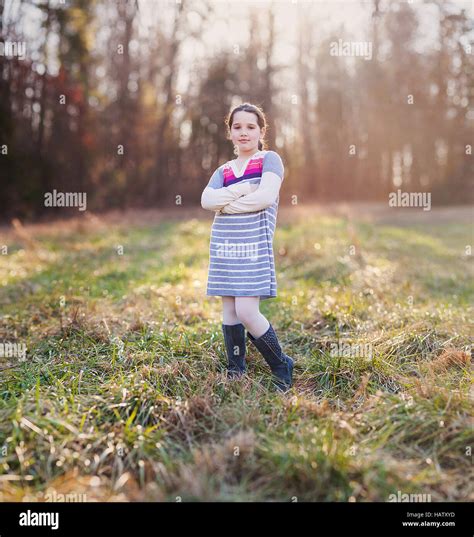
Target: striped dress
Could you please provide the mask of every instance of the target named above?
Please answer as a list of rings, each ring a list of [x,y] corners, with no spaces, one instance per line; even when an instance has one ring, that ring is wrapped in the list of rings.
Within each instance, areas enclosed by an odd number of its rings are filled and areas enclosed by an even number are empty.
[[[277,296],[277,285],[273,249],[273,239],[276,223],[279,199],[279,195],[272,205],[264,209],[253,212],[234,214],[216,214],[211,229],[207,291],[207,296],[259,296],[263,300]],[[235,161],[229,161],[218,168],[212,176],[207,186],[214,188],[225,187],[240,182],[260,183],[263,172],[268,171],[278,174],[283,180],[284,170],[282,160],[276,152],[262,150],[251,156],[244,164],[240,172],[235,165]]]

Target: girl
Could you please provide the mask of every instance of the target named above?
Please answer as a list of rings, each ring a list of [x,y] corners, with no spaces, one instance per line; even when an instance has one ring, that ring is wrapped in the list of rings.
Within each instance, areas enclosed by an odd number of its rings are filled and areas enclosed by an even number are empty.
[[[222,327],[228,359],[227,378],[239,377],[246,372],[245,355],[245,328],[251,342],[255,345],[271,368],[277,388],[285,392],[292,386],[293,359],[283,353],[272,325],[259,310],[260,300],[276,297],[277,293],[272,242],[275,228],[279,197],[279,191],[284,175],[284,166],[277,152],[264,150],[264,138],[267,125],[265,115],[260,108],[247,102],[234,108],[226,118],[227,134],[236,148],[237,158],[220,166],[215,170],[202,194],[201,201],[202,208],[216,212],[211,231],[210,252],[210,263],[207,288],[207,296],[221,296],[223,305],[223,320]]]

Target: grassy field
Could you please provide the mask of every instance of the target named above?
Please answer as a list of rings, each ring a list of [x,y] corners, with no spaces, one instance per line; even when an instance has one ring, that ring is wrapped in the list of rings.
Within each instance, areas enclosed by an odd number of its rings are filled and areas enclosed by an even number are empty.
[[[262,302],[262,311],[273,324],[285,352],[295,359],[294,386],[286,395],[274,391],[264,359],[248,344],[249,376],[233,383],[225,379],[226,356],[221,329],[221,299],[205,297],[211,215],[200,210],[184,218],[149,213],[77,220],[29,227],[3,228],[0,237],[0,341],[26,344],[26,359],[0,357],[0,501],[47,500],[56,496],[67,500],[234,501],[388,501],[391,493],[429,494],[432,500],[474,501],[471,481],[473,434],[470,351],[472,340],[473,299],[470,210],[424,213],[412,208],[403,213],[354,212],[281,208],[274,244],[279,298]]]

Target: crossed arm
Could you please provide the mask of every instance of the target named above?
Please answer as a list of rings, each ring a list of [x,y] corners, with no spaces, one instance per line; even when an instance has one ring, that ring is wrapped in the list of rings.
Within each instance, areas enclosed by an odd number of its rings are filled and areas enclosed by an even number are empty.
[[[215,211],[219,211],[229,203],[252,192],[258,186],[247,183],[237,183],[226,187],[216,188],[206,187],[202,193],[201,200],[201,206],[205,209]]]
[[[215,189],[208,187],[204,189],[201,199],[201,204],[204,209],[212,210],[219,213],[234,214],[252,212],[260,210],[270,206],[275,202],[278,196],[282,180],[278,175],[272,172],[264,172],[261,179],[260,184],[239,183],[226,187]]]

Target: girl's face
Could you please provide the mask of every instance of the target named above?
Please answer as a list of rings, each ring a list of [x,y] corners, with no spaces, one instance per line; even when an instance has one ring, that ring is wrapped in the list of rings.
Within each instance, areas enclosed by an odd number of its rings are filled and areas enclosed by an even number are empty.
[[[230,130],[232,143],[239,148],[239,154],[255,152],[258,148],[258,144],[260,137],[263,133],[259,127],[256,114],[244,111],[239,111],[233,114],[233,122]]]

